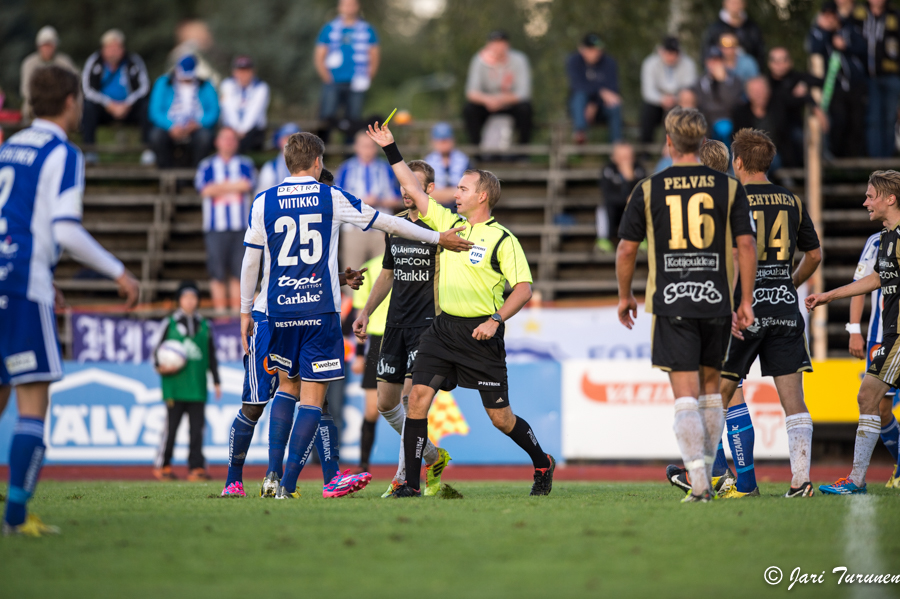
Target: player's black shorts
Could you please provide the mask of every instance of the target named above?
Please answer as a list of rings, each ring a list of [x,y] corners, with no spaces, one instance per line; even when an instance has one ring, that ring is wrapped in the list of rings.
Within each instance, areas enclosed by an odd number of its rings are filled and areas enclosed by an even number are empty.
[[[405,379],[412,376],[412,367],[416,358],[420,337],[430,327],[412,327],[404,328],[387,326],[382,340],[380,356],[376,373],[378,381],[400,384],[404,383]]]
[[[436,317],[432,325],[421,335],[417,355],[413,366],[414,384],[418,384],[417,378],[424,375],[437,375],[452,380],[461,387],[485,391],[503,392],[505,397],[508,388],[505,344],[503,338],[505,327],[502,323],[491,340],[475,340],[471,334],[487,317],[463,318],[443,313]]]
[[[812,372],[811,360],[804,329],[804,320],[798,312],[794,315],[757,318],[753,325],[743,331],[744,340],[733,338],[722,373],[723,378],[736,381],[746,377],[755,359],[759,356],[762,376],[780,376],[802,372]]]
[[[380,350],[382,343],[382,336],[373,335],[369,335],[369,344],[366,355],[365,367],[361,383],[362,388],[368,390],[377,388],[377,372]]]
[[[874,376],[888,385],[894,387],[900,386],[900,345],[897,333],[884,333],[881,346],[873,352],[870,365],[866,373]]]
[[[700,365],[721,370],[728,353],[731,327],[731,317],[699,319],[659,316],[654,315],[652,327],[652,347],[651,351],[652,365],[667,372],[698,371]]]

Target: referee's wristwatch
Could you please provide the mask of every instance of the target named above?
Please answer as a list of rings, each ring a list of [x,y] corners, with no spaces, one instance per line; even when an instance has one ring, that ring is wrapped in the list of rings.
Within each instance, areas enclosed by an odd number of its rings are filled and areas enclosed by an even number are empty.
[[[489,317],[493,320],[498,323],[498,325],[503,323],[503,319],[501,315],[498,313],[494,313]]]

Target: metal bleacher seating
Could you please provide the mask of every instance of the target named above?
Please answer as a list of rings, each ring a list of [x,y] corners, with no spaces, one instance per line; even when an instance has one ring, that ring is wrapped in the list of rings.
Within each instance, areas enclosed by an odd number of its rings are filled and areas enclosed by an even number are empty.
[[[609,144],[569,145],[564,126],[551,129],[550,143],[513,147],[477,164],[496,173],[503,185],[503,195],[495,210],[496,217],[519,237],[533,271],[536,289],[544,301],[610,298],[616,295],[615,255],[595,251],[595,211],[601,201],[598,185],[599,171],[612,149]],[[194,172],[188,169],[160,170],[141,166],[107,166],[87,168],[87,187],[84,202],[84,225],[137,275],[142,282],[141,302],[155,302],[171,298],[181,278],[195,278],[204,290],[208,288],[201,220],[201,201],[192,187]],[[822,219],[819,232],[825,252],[824,288],[833,288],[851,279],[856,262],[867,236],[878,230],[861,207],[868,173],[878,168],[897,168],[898,160],[840,159],[821,163]],[[55,276],[70,305],[117,304],[115,284],[86,271],[64,255]],[[827,329],[829,353],[844,355],[846,342],[843,326],[848,316],[849,302],[845,300],[830,305]],[[795,169],[780,174],[789,177],[794,192],[805,195],[807,170]],[[335,167],[350,150],[344,146],[328,146],[326,164]],[[425,146],[410,139],[402,146],[405,157],[417,157],[425,154]],[[640,254],[634,289],[643,291],[646,278],[646,257]],[[657,146],[636,149],[656,155]],[[478,153],[475,147],[461,147],[471,155]]]

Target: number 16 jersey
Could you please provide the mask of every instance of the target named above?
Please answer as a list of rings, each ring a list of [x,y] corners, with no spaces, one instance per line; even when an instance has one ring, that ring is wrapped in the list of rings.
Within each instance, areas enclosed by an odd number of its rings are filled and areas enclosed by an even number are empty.
[[[340,312],[339,271],[337,260],[340,224],[347,223],[355,225],[366,230],[372,227],[379,213],[375,209],[337,187],[330,187],[308,177],[287,177],[283,183],[257,195],[252,205],[249,225],[243,245],[263,250],[264,258],[264,274],[268,274],[267,286],[260,292],[266,294],[266,303],[257,302],[255,309],[266,310],[267,315],[282,318]]]
[[[729,316],[732,310],[732,285],[733,275],[732,247],[734,237],[755,233],[745,190],[736,179],[700,164],[691,163],[674,165],[640,182],[632,192],[619,228],[619,238],[636,242],[648,240],[648,275],[645,304],[646,311],[655,315],[688,318],[713,318]]]

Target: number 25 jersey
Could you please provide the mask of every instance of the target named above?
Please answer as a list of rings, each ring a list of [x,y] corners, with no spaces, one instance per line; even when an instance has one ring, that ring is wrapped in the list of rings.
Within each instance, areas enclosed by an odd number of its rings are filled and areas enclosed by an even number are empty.
[[[267,295],[267,314],[279,318],[340,312],[339,272],[337,260],[340,224],[350,223],[366,230],[373,225],[378,214],[375,209],[337,187],[330,187],[310,177],[287,177],[283,183],[257,195],[252,205],[249,225],[243,245],[263,250],[264,259],[263,272],[269,274],[266,289],[260,290]]]
[[[732,310],[732,285],[733,275],[732,246],[734,237],[755,233],[745,190],[736,179],[700,164],[691,163],[672,166],[640,182],[632,192],[619,228],[619,238],[636,242],[648,240],[648,275],[645,304],[646,312],[662,316],[693,318],[713,318],[729,316]]]

